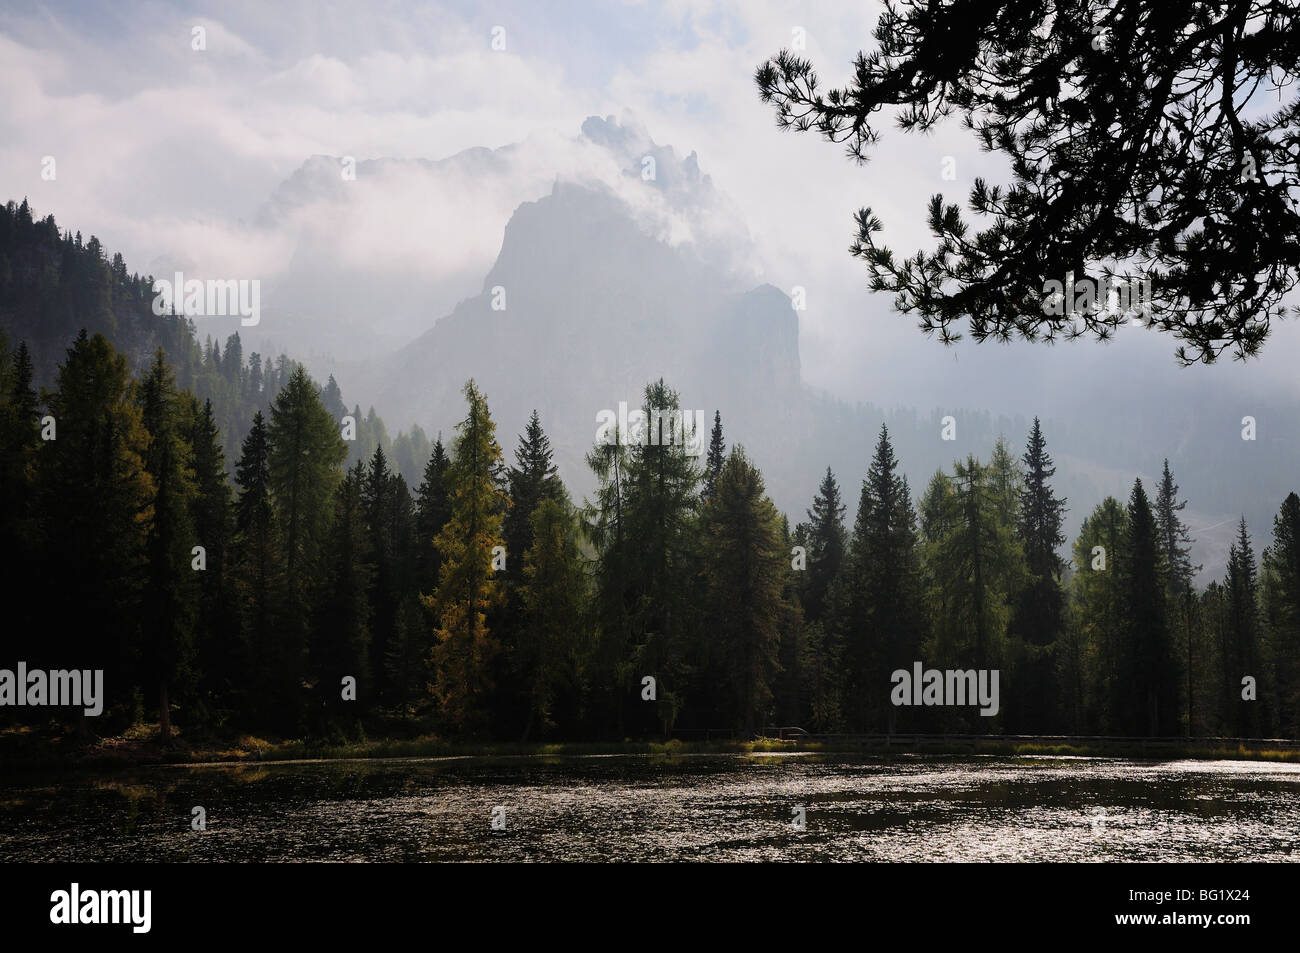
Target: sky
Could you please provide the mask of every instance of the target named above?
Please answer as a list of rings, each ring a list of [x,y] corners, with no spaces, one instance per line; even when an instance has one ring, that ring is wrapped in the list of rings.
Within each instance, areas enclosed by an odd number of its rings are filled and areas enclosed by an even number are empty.
[[[856,209],[868,205],[885,221],[885,238],[904,254],[929,245],[922,214],[931,193],[961,201],[976,175],[1005,180],[1000,157],[983,153],[956,119],[926,137],[888,129],[870,164],[861,167],[815,135],[781,132],[753,86],[753,69],[801,33],[826,86],[844,83],[857,50],[870,46],[878,4],[691,3],[266,3],[237,1],[218,5],[143,3],[116,5],[8,2],[0,13],[0,178],[9,194],[122,252],[132,270],[159,273],[178,260],[211,274],[274,274],[301,253],[302,234],[329,234],[330,221],[290,217],[270,227],[256,224],[276,191],[313,156],[438,160],[471,148],[522,145],[504,178],[472,174],[429,190],[411,181],[370,202],[367,215],[334,240],[378,277],[395,267],[448,277],[417,323],[433,325],[490,265],[513,207],[545,192],[554,175],[600,173],[573,143],[587,116],[614,116],[697,162],[719,194],[718,233],[736,236],[736,269],[783,289],[807,288],[808,309],[800,314],[800,346],[806,382],[845,399],[926,408],[951,403],[1008,414],[1059,412],[1092,388],[1146,400],[1153,383],[1187,379],[1236,393],[1296,394],[1300,334],[1281,327],[1260,361],[1177,369],[1172,339],[1140,328],[1124,332],[1114,344],[944,346],[919,334],[912,317],[895,313],[888,296],[869,294],[865,267],[847,254]],[[56,179],[41,178],[44,157],[56,158]],[[420,330],[404,324],[388,331],[395,342]],[[940,176],[946,156],[955,159],[956,182]],[[195,28],[203,28],[204,49],[195,49]]]

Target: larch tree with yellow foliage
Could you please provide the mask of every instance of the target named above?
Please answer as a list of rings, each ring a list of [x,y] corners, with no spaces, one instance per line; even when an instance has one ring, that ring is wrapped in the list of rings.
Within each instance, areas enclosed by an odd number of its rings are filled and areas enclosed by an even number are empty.
[[[432,660],[436,680],[432,687],[449,727],[467,731],[479,725],[483,702],[492,688],[491,664],[500,647],[487,626],[487,611],[500,603],[504,592],[495,572],[496,557],[504,552],[503,519],[509,503],[501,482],[504,461],[485,398],[471,379],[463,390],[470,409],[457,428],[452,460],[446,478],[451,500],[451,517],[433,540],[443,562],[438,585],[433,595],[421,597],[436,618]]]

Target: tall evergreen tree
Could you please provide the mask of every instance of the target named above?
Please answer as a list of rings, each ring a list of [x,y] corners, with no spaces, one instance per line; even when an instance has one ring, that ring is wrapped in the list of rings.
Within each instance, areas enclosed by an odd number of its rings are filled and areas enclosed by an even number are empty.
[[[972,456],[955,465],[952,479],[927,492],[928,521],[942,533],[927,540],[925,564],[932,616],[932,649],[943,667],[1001,668],[1007,657],[1007,636],[1012,600],[1023,584],[1025,574],[1024,557],[1011,517],[1002,504],[1006,496],[993,481],[990,469]]]
[[[846,534],[843,520],[845,508],[841,501],[840,490],[832,472],[828,466],[808,514],[808,530],[806,583],[803,594],[803,606],[805,617],[811,622],[822,621],[826,613],[831,586],[839,574],[844,560],[846,545]]]
[[[722,425],[719,410],[715,410],[715,418],[711,434],[710,443],[702,478],[701,501],[706,503],[712,498],[717,480],[726,461],[726,452]]]
[[[547,496],[533,510],[531,542],[523,558],[522,617],[519,636],[512,647],[512,664],[524,684],[529,710],[522,740],[527,741],[534,729],[543,734],[555,726],[553,715],[557,697],[562,690],[572,695],[579,691],[579,662],[586,648],[583,632],[587,591],[586,570],[579,551],[575,518],[565,501]]]
[[[404,561],[409,549],[408,535],[413,532],[409,498],[400,477],[391,472],[382,446],[377,446],[366,466],[358,460],[360,478],[358,482],[363,526],[368,535],[366,550],[371,569],[367,591],[367,599],[372,615],[369,628],[373,651],[370,655],[373,669],[367,681],[372,683],[380,700],[390,700],[386,661],[397,634],[404,590],[411,581],[404,578],[408,571]]]
[[[583,514],[585,531],[596,552],[595,571],[594,613],[597,629],[597,641],[593,661],[593,676],[597,691],[596,707],[601,715],[596,724],[613,725],[613,737],[624,737],[629,717],[635,664],[632,658],[633,542],[628,522],[629,472],[630,451],[625,434],[616,429],[610,442],[596,445],[585,458],[597,481],[594,501],[585,504]]]
[[[144,463],[151,437],[144,427],[139,405],[133,400],[127,362],[102,335],[80,333],[58,371],[56,389],[46,396],[47,408],[57,427],[57,438],[46,442],[36,457],[47,543],[39,576],[43,583],[42,605],[49,607],[48,640],[29,665],[42,658],[51,663],[76,658],[76,668],[104,669],[106,685],[130,685],[131,654],[138,645],[142,625],[139,601],[143,585],[149,509],[158,490]],[[69,598],[68,565],[77,567],[76,598]],[[109,693],[109,701],[126,702],[125,692]]]
[[[1287,738],[1300,738],[1300,497],[1293,491],[1284,500],[1274,520],[1272,543],[1264,553],[1263,572],[1269,583],[1265,598],[1270,646],[1277,688],[1275,693],[1279,731]]]
[[[667,423],[680,409],[678,396],[662,379],[646,387],[642,412],[651,429],[656,421],[663,422],[665,433],[648,434],[630,447],[627,464],[627,494],[624,516],[634,546],[629,553],[631,570],[626,601],[631,617],[633,671],[640,677],[652,674],[659,682],[654,713],[664,734],[669,732],[686,703],[685,687],[691,672],[690,646],[698,618],[692,610],[688,587],[696,574],[695,530],[700,473],[682,441],[668,438]]]
[[[1177,723],[1177,678],[1167,621],[1165,601],[1165,569],[1158,541],[1158,531],[1151,507],[1140,479],[1134,483],[1127,510],[1129,531],[1120,567],[1124,574],[1126,622],[1124,643],[1121,648],[1121,673],[1119,686],[1126,715],[1123,721],[1129,733],[1162,736],[1174,735]]]
[[[1230,548],[1227,573],[1224,583],[1228,607],[1228,638],[1224,648],[1223,666],[1224,684],[1223,708],[1233,734],[1237,737],[1256,737],[1259,733],[1260,686],[1271,687],[1260,666],[1257,568],[1245,518],[1241,517],[1237,539]],[[1257,696],[1255,700],[1243,700],[1243,680],[1246,676],[1255,679]]]
[[[1125,630],[1125,587],[1117,562],[1130,534],[1128,512],[1119,500],[1108,496],[1085,518],[1073,547],[1074,573],[1071,582],[1071,603],[1065,648],[1059,656],[1063,714],[1072,732],[1117,733],[1129,730],[1122,725],[1126,701],[1121,692],[1120,659]]]
[[[0,497],[5,503],[0,510],[0,551],[11,554],[12,565],[0,582],[0,591],[10,609],[11,646],[24,659],[38,637],[31,597],[37,589],[39,567],[34,559],[20,559],[17,554],[43,552],[45,544],[42,534],[43,523],[37,503],[36,462],[41,441],[38,414],[39,400],[33,388],[33,367],[26,343],[21,341],[11,355],[4,335],[0,331]]]
[[[199,667],[199,700],[205,717],[213,714],[211,709],[226,703],[237,674],[231,650],[232,637],[236,628],[235,607],[227,566],[228,552],[234,527],[234,510],[226,469],[221,436],[215,420],[211,399],[198,409],[192,396],[187,394],[191,406],[188,411],[188,441],[193,449],[195,489],[191,515],[196,543],[205,547],[206,568],[199,576],[200,595],[195,634],[195,652],[201,663]]]
[[[508,562],[507,577],[513,580],[522,579],[523,554],[532,547],[532,516],[537,507],[546,499],[560,501],[563,497],[563,488],[558,476],[549,439],[543,431],[535,409],[515,451],[516,464],[507,471],[508,492],[511,504],[504,521],[504,530]]]
[[[493,548],[505,545],[501,532],[507,500],[495,477],[503,460],[486,400],[472,380],[463,388],[469,411],[457,428],[452,461],[447,475],[452,507],[451,517],[434,541],[444,562],[438,588],[428,602],[437,620],[432,661],[436,674],[433,688],[446,721],[454,727],[471,731],[479,727],[482,707],[491,688],[491,663],[500,646],[487,627],[486,612],[501,599],[501,585],[493,573]]]
[[[1187,504],[1178,500],[1179,488],[1174,480],[1166,458],[1155,504],[1155,515],[1160,549],[1166,566],[1166,581],[1170,618],[1181,645],[1179,654],[1183,670],[1183,691],[1186,702],[1186,724],[1189,735],[1195,721],[1196,679],[1194,660],[1194,629],[1191,617],[1195,603],[1193,592],[1193,578],[1202,567],[1192,566],[1189,554],[1192,541],[1187,528],[1179,515]]]
[[[729,661],[727,687],[733,722],[747,738],[764,725],[772,707],[781,632],[785,562],[778,513],[766,493],[761,475],[739,446],[732,450],[714,488],[714,495],[707,512],[707,533],[713,559],[709,565],[710,595],[718,628],[716,637]]]
[[[922,594],[916,516],[907,479],[896,472],[898,464],[886,426],[882,426],[875,451],[862,487],[848,559],[837,592],[837,631],[844,665],[844,701],[850,727],[856,730],[895,730],[898,710],[888,703],[891,671],[912,666],[924,636]]]
[[[259,410],[254,416],[252,426],[243,443],[235,477],[238,495],[235,507],[235,532],[232,548],[232,566],[239,606],[243,667],[249,674],[253,683],[235,694],[236,701],[265,724],[271,721],[273,708],[282,700],[276,695],[272,669],[279,629],[283,550],[272,500],[269,433],[263,416]]]
[[[1284,737],[1300,738],[1300,497],[1289,492],[1273,521],[1273,542],[1264,552],[1261,575],[1265,580],[1265,610],[1268,618],[1269,652],[1273,665],[1277,702],[1277,724]]]
[[[349,451],[336,424],[322,404],[316,386],[301,366],[294,368],[284,388],[273,401],[268,428],[270,485],[283,545],[285,601],[282,625],[273,667],[281,697],[292,710],[301,693],[305,669],[309,626],[316,592],[314,583],[321,576],[325,541],[330,527],[334,492],[342,477],[342,467]]]
[[[193,467],[193,451],[185,436],[173,375],[160,347],[139,390],[142,422],[150,436],[144,466],[155,484],[146,543],[147,570],[142,617],[144,626],[142,659],[144,680],[157,694],[161,737],[170,738],[171,729],[170,710],[173,693],[187,679],[192,653],[198,584],[192,562],[192,548],[197,542],[191,515],[197,495]]]
[[[440,434],[426,463],[422,481],[416,493],[416,565],[420,588],[430,592],[436,588],[441,560],[433,541],[451,517],[451,499],[446,480],[450,464]]]
[[[1036,416],[1022,460],[1024,477],[1019,492],[1019,536],[1024,548],[1028,575],[1025,586],[1018,595],[1012,628],[1022,648],[1023,655],[1017,677],[1019,702],[1009,705],[1009,728],[1039,732],[1055,730],[1054,722],[1059,694],[1055,653],[1064,622],[1064,596],[1059,579],[1063,565],[1057,551],[1065,539],[1062,529],[1066,501],[1056,497],[1049,482],[1056,471]]]
[[[371,706],[370,691],[372,684],[369,659],[371,606],[370,595],[374,563],[370,548],[373,543],[365,517],[364,487],[369,476],[363,464],[359,462],[347,472],[334,493],[332,523],[326,551],[324,593],[316,610],[317,616],[311,648],[310,670],[323,719],[338,724],[353,720],[346,717]],[[345,697],[344,678],[354,679],[346,688],[355,690],[355,696]]]

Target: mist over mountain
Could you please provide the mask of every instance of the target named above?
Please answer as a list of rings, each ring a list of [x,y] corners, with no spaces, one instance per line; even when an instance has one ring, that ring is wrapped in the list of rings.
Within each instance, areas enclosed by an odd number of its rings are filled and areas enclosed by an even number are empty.
[[[970,452],[985,459],[999,434],[1019,453],[1034,414],[1043,416],[1062,491],[1070,500],[1069,535],[1106,493],[1124,498],[1135,474],[1153,481],[1167,456],[1189,504],[1188,519],[1199,533],[1196,555],[1210,573],[1218,572],[1239,513],[1262,534],[1297,465],[1297,450],[1275,426],[1285,420],[1285,395],[1231,381],[1208,393],[1194,368],[1173,375],[1154,362],[1146,341],[1114,346],[1081,343],[1070,348],[1074,370],[1052,372],[1066,349],[967,349],[935,386],[913,387],[913,404],[850,403],[809,384],[800,356],[799,316],[787,293],[737,268],[717,225],[698,243],[685,224],[706,216],[690,204],[717,196],[692,155],[683,160],[612,121],[592,118],[583,126],[583,143],[613,150],[623,174],[601,180],[555,177],[546,195],[518,204],[504,228],[498,253],[471,292],[412,341],[387,355],[366,361],[317,360],[318,373],[335,372],[349,394],[378,409],[390,426],[449,432],[461,411],[460,385],[473,376],[488,396],[506,447],[535,407],[553,438],[563,478],[581,496],[594,486],[583,460],[594,439],[598,412],[638,405],[644,384],[661,376],[679,392],[684,409],[702,411],[707,422],[720,410],[728,443],[742,442],[763,467],[775,502],[797,522],[823,470],[831,465],[853,503],[881,422],[888,423],[915,494],[920,493],[931,474]],[[474,150],[442,163],[419,164],[432,176],[476,162],[486,176],[518,159],[515,150]],[[287,205],[314,178],[336,190],[333,161],[313,160],[278,193],[272,205]],[[437,300],[465,278],[434,279],[417,272],[405,279],[409,301]],[[997,400],[994,392],[1031,383],[1036,399]],[[1256,442],[1240,440],[1241,416],[1263,420]],[[657,179],[643,180],[640,158],[655,149]],[[957,440],[941,441],[942,417],[957,419]],[[956,382],[967,398],[944,405]],[[373,286],[341,277],[332,288]],[[1023,408],[1015,413],[990,412],[990,403]],[[973,379],[990,365],[998,371],[992,380]],[[322,313],[339,313],[340,291]],[[1040,354],[1049,367],[1041,374],[1030,360]],[[1243,493],[1242,473],[1249,474],[1254,489]]]
[[[916,496],[935,471],[970,453],[986,459],[1000,434],[1018,456],[1034,415],[1040,416],[1058,468],[1056,484],[1069,501],[1068,539],[1105,494],[1125,498],[1135,475],[1152,484],[1167,456],[1186,499],[1203,580],[1220,574],[1238,515],[1262,538],[1300,463],[1290,412],[1293,386],[1238,368],[1174,368],[1163,336],[1124,327],[1113,343],[1078,342],[1052,348],[1029,344],[944,347],[921,340],[899,315],[865,319],[881,334],[854,376],[828,387],[830,353],[817,325],[829,295],[815,286],[809,311],[794,311],[786,263],[765,261],[739,208],[691,154],[658,143],[633,118],[588,117],[577,136],[538,132],[500,149],[470,148],[443,159],[313,156],[279,184],[256,209],[249,227],[259,245],[289,248],[282,271],[269,265],[263,280],[263,318],[256,327],[241,327],[238,318],[204,317],[195,321],[199,338],[240,333],[246,350],[301,359],[321,382],[334,373],[349,407],[375,408],[393,434],[415,425],[447,437],[463,413],[461,385],[472,376],[487,395],[508,455],[533,408],[553,439],[561,475],[578,498],[594,488],[585,460],[601,411],[638,406],[646,383],[662,377],[709,426],[720,410],[728,446],[741,442],[764,470],[770,494],[793,523],[800,520],[827,465],[837,474],[852,512],[879,427],[886,422]],[[148,263],[153,274],[205,275],[202,255],[179,244]],[[1245,415],[1257,419],[1258,439],[1239,439]],[[957,420],[956,441],[939,439],[946,415]],[[860,293],[864,309],[887,308],[884,297]],[[66,345],[61,339],[44,348],[56,357]],[[840,270],[851,275],[857,266],[846,257]]]

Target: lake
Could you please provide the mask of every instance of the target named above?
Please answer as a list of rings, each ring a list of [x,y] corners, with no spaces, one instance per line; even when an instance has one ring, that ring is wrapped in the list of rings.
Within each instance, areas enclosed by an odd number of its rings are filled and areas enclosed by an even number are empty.
[[[763,861],[1289,861],[1300,860],[1300,765],[1259,762],[916,756],[874,758],[784,753],[780,755],[616,756],[409,759],[139,768],[125,773],[12,774],[0,778],[0,860],[127,861]],[[206,811],[206,831],[190,830],[195,806]]]

